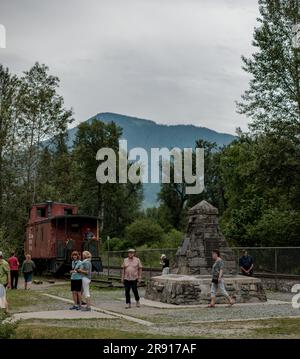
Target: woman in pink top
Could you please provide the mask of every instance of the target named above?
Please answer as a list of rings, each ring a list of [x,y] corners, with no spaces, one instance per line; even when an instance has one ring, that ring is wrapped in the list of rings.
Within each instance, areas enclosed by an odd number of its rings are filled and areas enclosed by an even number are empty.
[[[131,304],[130,291],[132,289],[136,302],[136,307],[140,307],[139,299],[140,300],[138,291],[137,286],[141,281],[142,269],[142,265],[140,259],[135,256],[135,249],[128,249],[128,257],[124,259],[122,267],[122,274],[121,279],[123,284],[125,288],[126,304],[126,308],[131,308]]]
[[[11,257],[7,260],[10,268],[11,287],[11,289],[17,289],[18,284],[19,268],[19,262],[17,256],[16,258],[14,251],[12,254],[11,252]]]

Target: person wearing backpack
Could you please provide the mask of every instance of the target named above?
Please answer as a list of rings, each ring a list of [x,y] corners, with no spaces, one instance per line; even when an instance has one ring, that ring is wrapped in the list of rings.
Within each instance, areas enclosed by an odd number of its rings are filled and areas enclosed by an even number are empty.
[[[32,261],[31,256],[30,254],[26,254],[25,259],[23,263],[21,269],[22,274],[23,272],[24,280],[24,289],[26,290],[30,290],[33,278],[33,273],[36,267],[34,262]]]

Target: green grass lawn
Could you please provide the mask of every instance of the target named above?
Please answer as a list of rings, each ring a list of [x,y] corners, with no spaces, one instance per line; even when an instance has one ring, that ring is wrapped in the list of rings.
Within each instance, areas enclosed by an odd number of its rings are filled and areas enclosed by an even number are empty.
[[[132,331],[113,328],[97,328],[77,327],[50,325],[24,322],[19,325],[16,330],[16,338],[21,339],[84,339],[145,339],[149,338],[158,339],[199,338],[219,338],[248,339],[252,338],[261,339],[291,339],[300,338],[300,319],[276,319],[272,320],[264,320],[253,323],[243,322],[233,324],[231,323],[226,323],[215,325],[202,325],[201,333],[192,335],[185,335],[184,330],[180,334],[174,335],[159,333],[155,334],[140,330]],[[248,324],[250,330],[245,330]],[[241,327],[244,330],[240,331]]]
[[[26,291],[22,289],[16,290],[7,290],[7,298],[9,305],[9,312],[12,314],[18,312],[29,312],[33,311],[54,310],[65,309],[65,304],[61,302],[45,296],[41,292],[34,290],[28,290]]]
[[[21,290],[7,290],[7,297],[11,311],[18,311],[23,308],[34,305],[39,302],[43,300],[48,298],[46,298],[36,291],[30,291],[32,290],[27,291],[23,290],[19,289]]]
[[[16,338],[21,339],[90,339],[149,339],[172,338],[177,339],[181,337],[179,335],[175,336],[170,336],[156,335],[140,332],[131,332],[123,330],[114,329],[108,328],[82,328],[60,327],[54,326],[52,327],[35,324],[37,325],[22,324],[17,327],[16,334]]]
[[[264,327],[253,329],[252,335],[258,338],[300,338],[300,319],[282,318],[284,319],[280,319],[265,321],[268,327]]]

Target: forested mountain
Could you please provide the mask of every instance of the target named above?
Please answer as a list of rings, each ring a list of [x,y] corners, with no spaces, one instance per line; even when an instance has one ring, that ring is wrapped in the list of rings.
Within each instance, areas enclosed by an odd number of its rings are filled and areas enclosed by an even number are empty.
[[[94,119],[98,119],[105,123],[115,122],[115,124],[123,129],[122,138],[127,139],[129,149],[136,147],[142,147],[148,150],[154,147],[166,147],[171,148],[177,146],[181,148],[194,146],[196,140],[200,138],[210,142],[215,142],[219,145],[228,144],[235,138],[231,134],[219,133],[205,127],[200,127],[192,125],[170,125],[158,124],[154,121],[118,114],[106,112],[107,113],[100,113],[88,120],[90,122]],[[68,130],[69,144],[70,146],[73,142],[77,131],[77,127]]]

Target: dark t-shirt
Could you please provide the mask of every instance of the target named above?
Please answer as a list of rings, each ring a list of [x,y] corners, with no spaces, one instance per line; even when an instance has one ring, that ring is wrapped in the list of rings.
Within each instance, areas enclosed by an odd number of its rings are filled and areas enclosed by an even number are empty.
[[[253,263],[253,258],[250,256],[244,256],[240,257],[239,263],[240,267],[242,267],[247,270],[250,268]]]
[[[162,261],[162,268],[169,268],[169,259],[168,258],[164,258]]]

